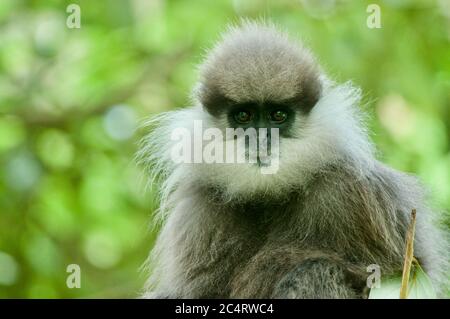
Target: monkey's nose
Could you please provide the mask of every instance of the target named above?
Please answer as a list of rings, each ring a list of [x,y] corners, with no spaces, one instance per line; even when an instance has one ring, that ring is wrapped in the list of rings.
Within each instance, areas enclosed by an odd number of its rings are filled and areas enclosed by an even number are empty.
[[[259,132],[258,137],[258,162],[260,159],[263,163],[267,161],[271,154],[271,136],[270,129],[266,129],[266,132]]]
[[[270,150],[271,142],[271,132],[270,128],[264,128],[266,132],[265,133],[265,134],[261,132],[258,132],[258,145],[259,145],[266,148],[268,150]]]

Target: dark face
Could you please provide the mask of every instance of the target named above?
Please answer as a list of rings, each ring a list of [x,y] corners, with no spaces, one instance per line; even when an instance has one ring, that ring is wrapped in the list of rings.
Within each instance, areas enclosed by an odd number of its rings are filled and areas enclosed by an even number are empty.
[[[229,124],[231,128],[241,128],[245,129],[250,128],[254,128],[257,130],[260,128],[266,128],[269,133],[271,128],[278,128],[280,136],[285,138],[292,137],[292,128],[295,121],[295,108],[288,103],[271,103],[273,102],[257,103],[249,102],[247,103],[239,103],[231,106],[227,114]]]

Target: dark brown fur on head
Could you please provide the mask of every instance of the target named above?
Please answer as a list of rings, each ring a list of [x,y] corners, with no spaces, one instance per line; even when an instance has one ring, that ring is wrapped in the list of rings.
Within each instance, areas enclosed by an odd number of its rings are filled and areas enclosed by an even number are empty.
[[[320,70],[309,51],[300,45],[291,41],[283,34],[270,27],[262,27],[250,23],[239,29],[232,29],[225,36],[219,45],[212,50],[202,67],[200,85],[197,92],[197,97],[208,112],[213,115],[217,115],[228,106],[233,104],[250,102],[257,103],[271,102],[278,103],[288,103],[297,107],[304,112],[309,112],[319,100],[322,88],[320,77]]]

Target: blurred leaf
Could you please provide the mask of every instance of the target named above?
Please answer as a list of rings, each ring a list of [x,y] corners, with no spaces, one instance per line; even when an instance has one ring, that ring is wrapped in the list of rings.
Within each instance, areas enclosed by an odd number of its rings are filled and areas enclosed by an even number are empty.
[[[37,143],[37,151],[42,161],[48,165],[53,168],[60,169],[66,168],[71,166],[74,156],[74,147],[71,142],[70,137],[64,133],[54,129],[52,130],[45,130],[38,138]]]
[[[8,150],[20,144],[25,139],[26,133],[25,128],[22,122],[16,117],[8,117],[0,117],[0,153]]]

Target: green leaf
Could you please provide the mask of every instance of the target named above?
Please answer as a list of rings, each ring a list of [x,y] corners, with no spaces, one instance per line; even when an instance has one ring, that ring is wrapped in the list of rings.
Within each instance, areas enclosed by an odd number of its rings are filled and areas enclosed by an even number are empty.
[[[414,263],[411,273],[410,280],[408,286],[408,299],[430,299],[437,298],[436,292],[430,279],[418,263]],[[372,288],[369,295],[369,299],[399,299],[401,283],[401,276],[396,277],[392,277],[382,280],[379,288]]]
[[[419,264],[415,264],[410,285],[410,291],[409,289],[408,299],[430,299],[437,298],[436,292],[434,288],[430,279],[425,272],[420,266]]]

